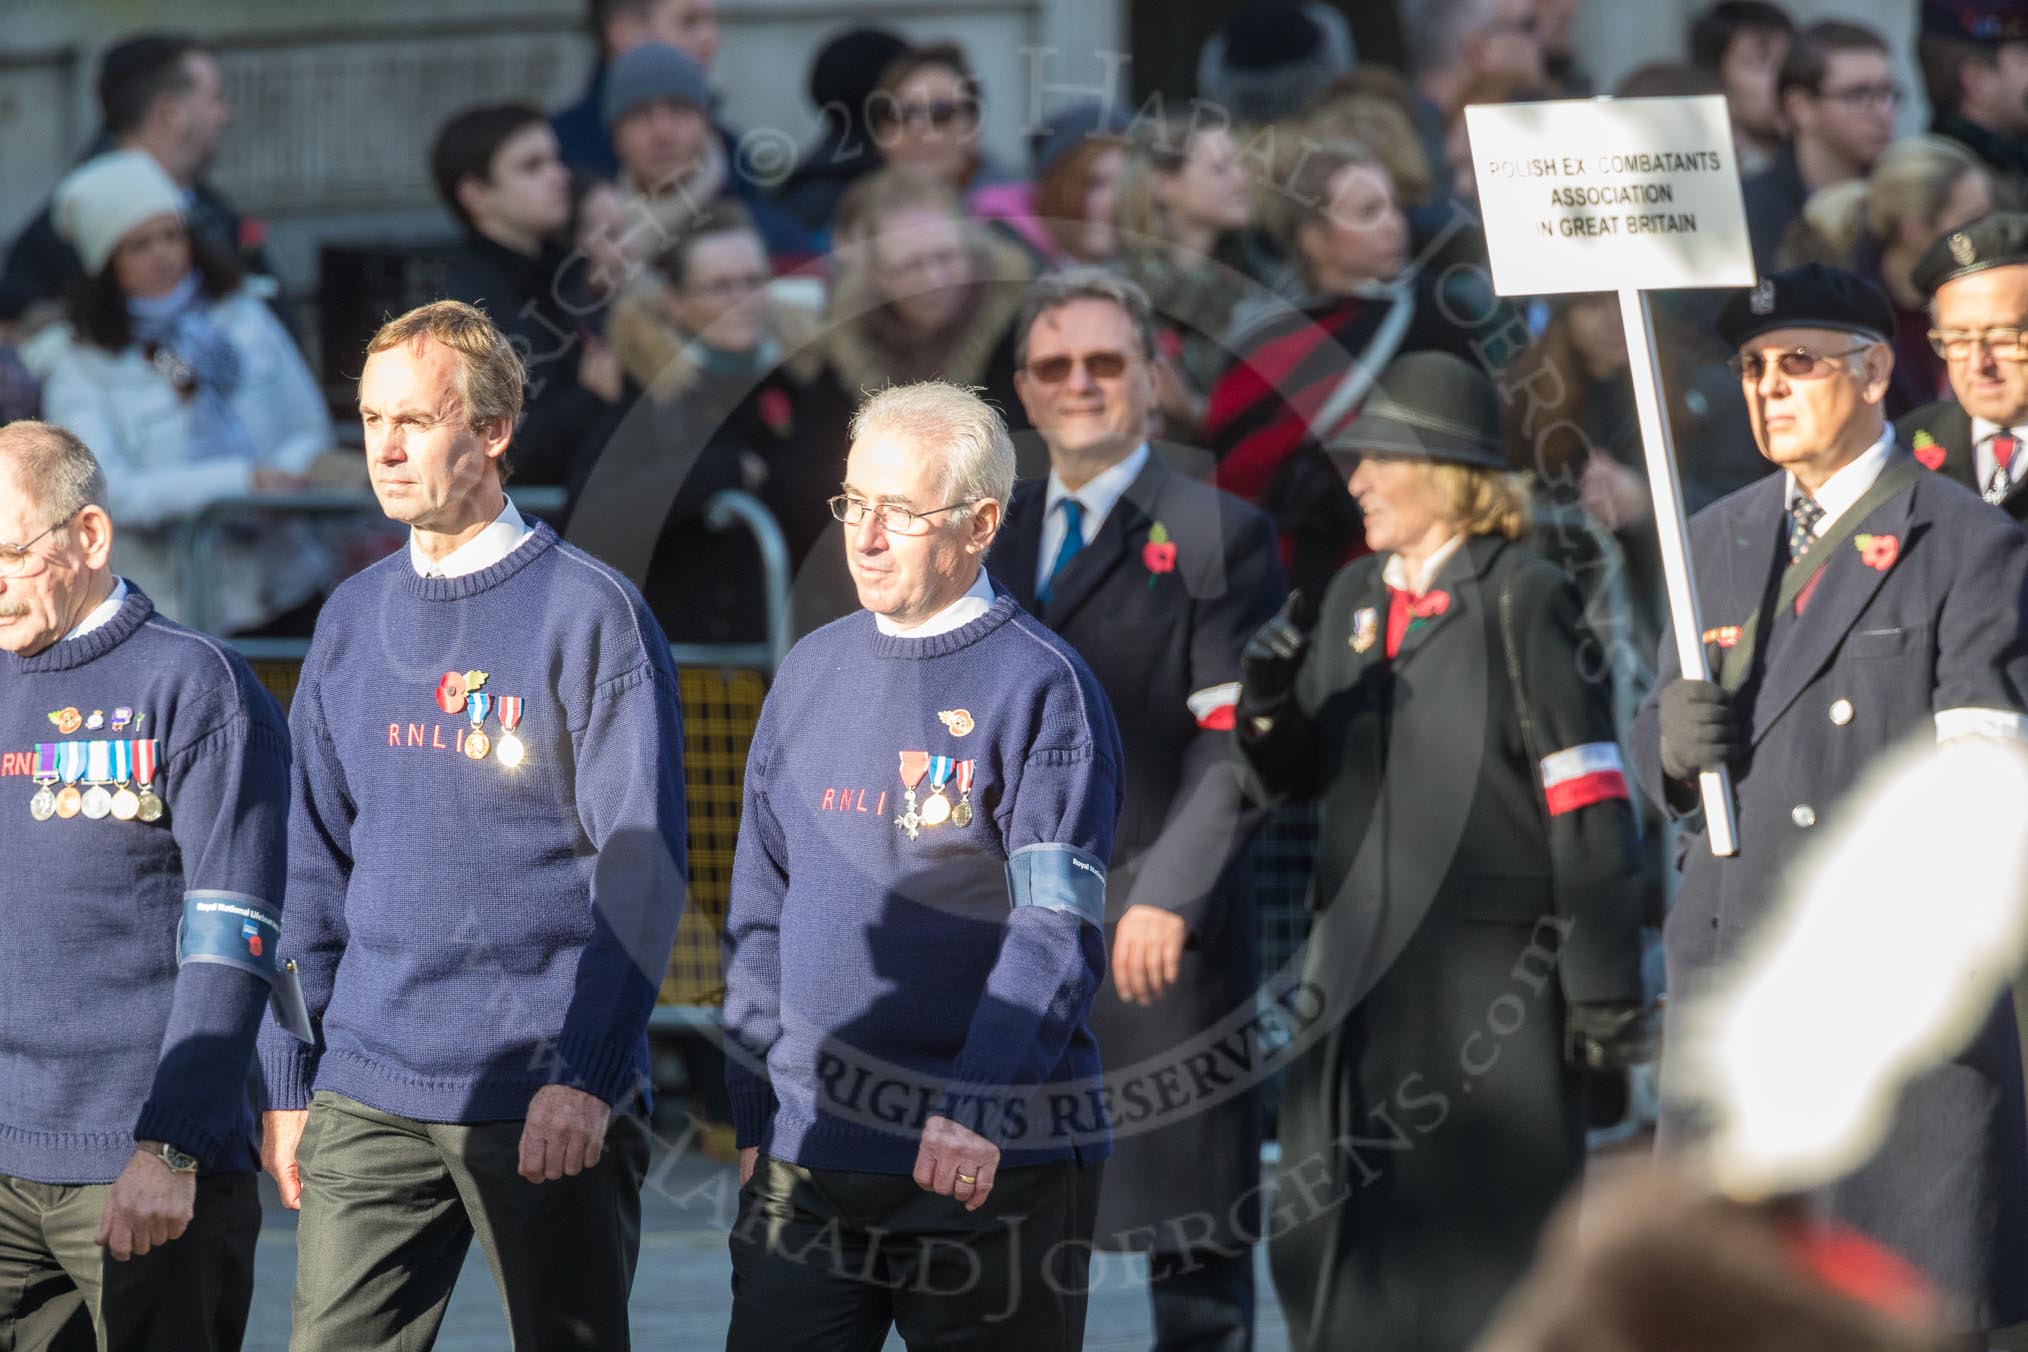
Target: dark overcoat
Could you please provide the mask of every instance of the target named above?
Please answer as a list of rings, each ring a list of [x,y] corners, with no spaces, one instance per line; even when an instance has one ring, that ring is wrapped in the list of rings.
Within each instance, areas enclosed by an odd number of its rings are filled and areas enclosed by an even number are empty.
[[[1979,482],[1971,416],[1955,399],[1943,399],[1915,409],[1896,422],[1897,444],[1912,451],[1926,466],[1981,494],[1984,486]],[[2028,474],[2016,479],[2000,506],[2015,522],[2028,522]]]
[[[1813,837],[1838,822],[1842,798],[1874,760],[1909,736],[2008,729],[2028,703],[2028,536],[1949,475],[1921,474],[1855,524],[1873,548],[1848,539],[1824,562],[1802,610],[1773,613],[1738,694],[1749,729],[1750,751],[1734,773],[1739,852],[1716,858],[1696,817],[1664,936],[1672,1011],[1734,959],[1785,892],[1787,872]],[[2028,1155],[2023,1142],[2022,1074],[2011,1007],[1998,1003],[1976,1038],[1957,1058],[1911,1085],[1885,1145],[1872,1161],[1828,1191],[1834,1215],[1902,1253],[1958,1298],[1966,1328],[1990,1329],[2028,1317]],[[1713,504],[1689,523],[1693,566],[1714,669],[1723,659],[1726,631],[1768,604],[1786,559],[1786,475],[1772,475]],[[1677,815],[1694,812],[1694,794],[1663,782],[1656,693],[1635,718],[1632,750],[1644,788]],[[1671,1103],[1664,1115],[1662,1144],[1670,1147],[1691,1129],[1682,1104]],[[1656,692],[1681,674],[1673,643],[1663,643]],[[1921,924],[1921,898],[1911,898],[1910,924]],[[1664,1095],[1673,1096],[1665,1052]]]
[[[1252,1084],[1198,1079],[1188,1068],[1200,1035],[1236,1011],[1250,1011],[1258,984],[1256,920],[1243,860],[1257,816],[1244,810],[1228,740],[1242,646],[1279,607],[1284,595],[1272,524],[1257,508],[1170,469],[1153,455],[1057,581],[1046,607],[1035,597],[1046,481],[1025,482],[1015,492],[988,566],[998,581],[1078,650],[1103,686],[1120,724],[1127,785],[1107,888],[1108,942],[1127,907],[1144,904],[1179,914],[1190,924],[1178,980],[1152,1008],[1127,1004],[1110,981],[1100,991],[1090,1019],[1114,1095],[1115,1149],[1101,1194],[1097,1241],[1101,1248],[1176,1250],[1203,1245],[1241,1248],[1258,1236],[1259,1119]]]
[[[1519,543],[1474,535],[1438,570],[1431,593],[1446,597],[1442,612],[1409,629],[1396,658],[1384,656],[1389,599],[1380,555],[1349,563],[1330,584],[1292,695],[1264,713],[1243,702],[1237,738],[1255,802],[1312,797],[1320,801],[1320,844],[1311,897],[1319,912],[1304,959],[1306,978],[1327,993],[1320,1034],[1293,1063],[1283,1105],[1272,1270],[1296,1348],[1438,1352],[1470,1346],[1507,1290],[1526,1272],[1543,1222],[1583,1170],[1585,1114],[1581,1081],[1562,1054],[1566,1001],[1638,1001],[1641,881],[1632,808],[1615,741],[1603,660],[1583,635],[1577,592],[1561,572]]]

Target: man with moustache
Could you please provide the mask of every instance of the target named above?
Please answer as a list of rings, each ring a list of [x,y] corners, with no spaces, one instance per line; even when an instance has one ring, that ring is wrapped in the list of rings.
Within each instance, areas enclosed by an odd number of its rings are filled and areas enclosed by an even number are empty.
[[[726,928],[726,1052],[743,1191],[731,1241],[734,1303],[727,1347],[738,1352],[850,1352],[880,1345],[892,1326],[912,1346],[1071,1352],[1082,1346],[1092,1231],[1110,1133],[1103,1112],[1088,1112],[1101,1068],[1088,1014],[1105,971],[1106,880],[1123,780],[1121,742],[1103,690],[1069,646],[1020,607],[983,569],[1013,487],[1015,452],[1000,415],[973,392],[940,381],[885,388],[855,416],[842,493],[831,500],[862,609],[805,637],[783,662],[752,739]]]
[[[1636,718],[1630,741],[1643,787],[1691,832],[1664,938],[1672,1012],[1712,981],[1768,912],[1787,870],[1820,830],[1838,821],[1841,795],[1879,755],[1910,735],[2024,737],[2028,674],[2028,537],[1962,485],[1926,470],[1899,445],[1881,410],[1891,373],[1894,309],[1880,289],[1841,269],[1810,265],[1775,274],[1729,301],[1719,317],[1762,455],[1782,470],[1717,502],[1691,520],[1691,551],[1715,681],[1684,679],[1671,641],[1662,645],[1657,684]],[[1951,1297],[1953,1322],[1968,1334],[2010,1325],[2028,1313],[2028,1152],[2024,1152],[2021,1068],[2011,1007],[1997,1005],[1964,1053],[1911,1084],[1883,1149],[1820,1199],[1830,1214],[1914,1261]],[[1699,773],[1729,767],[1737,799],[1738,853],[1713,856],[1697,815]],[[1662,1146],[1680,1146],[1696,1126],[1678,1105],[1665,1058]]]
[[[1280,606],[1284,593],[1272,520],[1240,500],[1168,468],[1149,443],[1158,356],[1149,301],[1137,285],[1098,268],[1053,273],[1031,285],[1016,323],[1016,390],[1050,454],[1050,474],[1017,488],[988,564],[1014,597],[1080,652],[1113,702],[1126,752],[1127,793],[1111,864],[1108,947],[1113,981],[1093,1006],[1093,1027],[1111,1070],[1182,1061],[1195,1050],[1193,1039],[1229,1015],[1251,1009],[1258,982],[1255,914],[1243,860],[1257,815],[1245,809],[1229,745],[1243,646]],[[1156,1349],[1252,1346],[1260,1131],[1254,1085],[1172,1114],[1169,1125],[1122,1134],[1109,1167],[1095,1236],[1102,1249],[1149,1252]]]
[[[1971,487],[2018,522],[2028,521],[2028,455],[2019,452],[2028,433],[2028,273],[2028,214],[1993,213],[1937,240],[1918,261],[1913,274],[1917,287],[1930,297],[1931,344],[1944,359],[1954,396],[1909,412],[1896,424],[1897,436],[1923,465]]]
[[[525,374],[509,340],[471,305],[436,301],[387,322],[369,344],[359,387],[368,472],[384,513],[412,530],[408,546],[343,583],[324,606],[291,708],[296,783],[291,818],[290,922],[279,957],[298,970],[314,1042],[271,1029],[259,1045],[265,1097],[262,1154],[287,1206],[301,1208],[291,1346],[297,1352],[430,1347],[475,1234],[497,1282],[515,1346],[604,1350],[629,1346],[627,1299],[638,1254],[640,1193],[649,1151],[647,1029],[687,890],[681,723],[668,645],[638,593],[618,575],[520,515],[501,489]]]

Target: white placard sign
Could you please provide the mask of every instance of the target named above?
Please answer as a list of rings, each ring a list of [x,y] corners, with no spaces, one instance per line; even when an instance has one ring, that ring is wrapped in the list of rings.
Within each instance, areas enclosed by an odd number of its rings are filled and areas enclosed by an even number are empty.
[[[1465,109],[1477,189],[1496,291],[1503,295],[1749,286],[1756,282],[1728,113],[1721,95],[1677,98],[1600,99],[1471,106]]]

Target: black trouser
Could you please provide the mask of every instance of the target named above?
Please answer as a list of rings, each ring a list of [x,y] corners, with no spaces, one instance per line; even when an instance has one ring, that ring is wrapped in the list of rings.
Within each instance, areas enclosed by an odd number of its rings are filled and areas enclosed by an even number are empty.
[[[985,1205],[971,1213],[955,1200],[922,1190],[906,1175],[807,1169],[763,1156],[741,1195],[739,1218],[731,1236],[733,1309],[727,1347],[732,1352],[877,1352],[894,1325],[911,1349],[964,1349],[968,1352],[1073,1352],[1082,1346],[1101,1165],[1081,1167],[1073,1161],[1002,1170]]]
[[[254,1174],[239,1171],[199,1178],[190,1224],[179,1238],[121,1263],[96,1243],[109,1185],[51,1185],[0,1175],[0,1352],[175,1348],[180,1352],[233,1352],[241,1346],[253,1292],[253,1262],[262,1217]]]
[[[1252,1248],[1244,1247],[1234,1252],[1212,1249],[1150,1253],[1150,1289],[1155,1337],[1154,1352],[1251,1352],[1255,1320],[1255,1291]]]
[[[328,1091],[317,1092],[298,1152],[303,1188],[291,1352],[407,1352],[432,1346],[475,1233],[503,1300],[514,1346],[548,1351],[573,1348],[613,1352],[629,1347],[628,1301],[639,1248],[640,1193],[649,1153],[648,1131],[637,1115],[614,1115],[599,1164],[573,1177],[533,1185],[518,1175],[521,1120],[462,1125],[424,1123],[379,1111]]]

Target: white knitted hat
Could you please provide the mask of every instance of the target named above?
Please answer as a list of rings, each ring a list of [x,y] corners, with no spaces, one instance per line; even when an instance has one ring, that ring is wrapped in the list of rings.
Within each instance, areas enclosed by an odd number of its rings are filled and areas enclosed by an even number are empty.
[[[163,212],[183,216],[185,202],[175,183],[148,153],[138,150],[119,150],[100,155],[73,170],[57,187],[52,208],[55,228],[78,251],[88,275],[98,275],[115,252],[122,237],[142,222]]]

